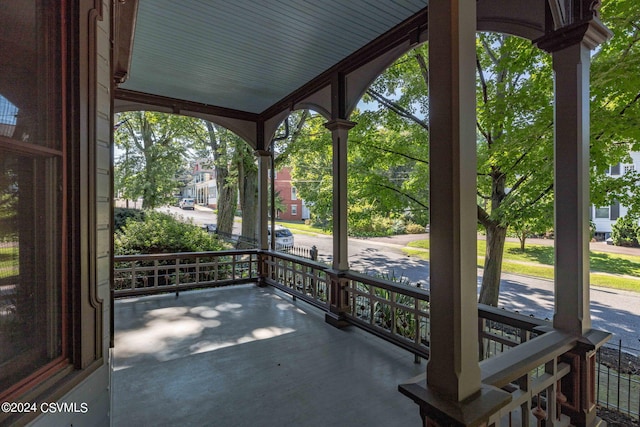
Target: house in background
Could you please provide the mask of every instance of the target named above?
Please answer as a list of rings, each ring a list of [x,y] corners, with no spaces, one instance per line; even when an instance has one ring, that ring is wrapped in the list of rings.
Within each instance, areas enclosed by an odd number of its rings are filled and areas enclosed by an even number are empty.
[[[296,186],[293,186],[291,179],[291,171],[289,167],[284,167],[275,172],[274,181],[274,187],[275,191],[279,196],[286,209],[284,212],[278,211],[277,216],[278,219],[287,220],[304,220],[310,218],[310,213],[308,208],[305,204],[303,200],[298,197]]]
[[[612,227],[619,217],[624,217],[627,213],[629,208],[617,202],[609,206],[599,207],[592,205],[590,213],[591,219],[595,225],[595,236],[596,240],[605,240],[611,237]],[[610,167],[608,174],[612,177],[620,177],[630,172],[640,170],[640,152],[630,152],[631,163],[620,163]]]
[[[208,162],[205,160],[199,160],[195,162],[192,174],[192,179],[186,186],[183,191],[184,197],[192,197],[198,205],[207,206],[213,208],[217,208],[217,194],[216,173],[215,168],[208,166]]]

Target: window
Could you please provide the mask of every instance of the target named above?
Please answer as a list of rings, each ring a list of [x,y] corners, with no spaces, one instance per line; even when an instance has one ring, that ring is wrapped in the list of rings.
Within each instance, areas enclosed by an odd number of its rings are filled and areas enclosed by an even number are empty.
[[[610,212],[609,219],[612,220],[616,220],[619,218],[620,214],[620,203],[616,200],[610,207]]]
[[[291,206],[291,214],[292,216],[296,216],[297,214],[297,205],[293,204]]]
[[[635,166],[631,164],[632,165],[624,165],[623,168],[624,174],[626,174],[635,170]]]
[[[595,207],[595,218],[600,219],[604,219],[617,220],[620,215],[620,203],[616,200],[611,206],[607,207],[601,207],[603,208]]]
[[[62,111],[63,104],[61,64],[59,2],[40,0],[20,1],[0,0],[0,24],[3,30],[0,36],[0,63],[4,64],[0,82],[0,401],[16,393],[20,386],[40,382],[66,363],[67,352],[65,289],[66,266],[63,240],[66,236],[65,220],[66,214],[66,162],[61,131],[64,126]]]
[[[297,189],[295,187],[291,187],[291,200],[297,200]]]
[[[610,167],[610,175],[620,175],[620,163],[617,164]]]

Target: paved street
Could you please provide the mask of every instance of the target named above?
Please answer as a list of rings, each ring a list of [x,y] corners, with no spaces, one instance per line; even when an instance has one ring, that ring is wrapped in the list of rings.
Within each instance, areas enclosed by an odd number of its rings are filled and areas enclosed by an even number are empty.
[[[416,235],[398,239],[349,239],[349,253],[350,265],[353,270],[366,272],[378,271],[384,274],[407,278],[413,282],[428,283],[429,271],[429,263],[419,258],[406,256],[401,250],[407,240],[415,240],[427,236]],[[614,333],[610,344],[617,344],[621,338],[624,346],[640,349],[640,294],[612,289],[593,287],[591,291],[591,308],[593,327]],[[550,318],[553,314],[553,281],[504,273],[502,277],[499,306],[511,311],[515,311],[540,318]],[[314,245],[318,248],[321,259],[331,260],[332,240],[330,236],[295,235],[296,245],[308,247]],[[482,271],[478,270],[478,285],[480,285]]]
[[[419,282],[428,286],[429,263],[416,257],[408,257],[401,250],[409,241],[424,238],[428,235],[409,235],[390,238],[358,239],[349,238],[349,257],[351,270],[370,273],[375,271],[386,277],[406,278],[412,282]],[[591,307],[593,327],[614,333],[611,342],[617,344],[621,338],[624,346],[640,349],[640,294],[605,288],[593,287],[591,291]],[[540,318],[550,318],[553,314],[553,281],[503,273],[499,306],[511,311],[515,311]],[[292,230],[295,235],[295,246],[310,248],[315,245],[318,249],[320,260],[330,262],[332,250],[332,236],[299,234]],[[169,211],[194,219],[195,224],[215,223],[215,215],[209,210],[201,207],[193,211],[186,211],[172,206]],[[596,250],[613,249],[603,244],[596,244]],[[478,270],[478,286],[481,279],[482,270]],[[552,244],[551,240],[542,239],[541,243]],[[234,232],[239,233],[240,225],[236,224],[237,228]]]

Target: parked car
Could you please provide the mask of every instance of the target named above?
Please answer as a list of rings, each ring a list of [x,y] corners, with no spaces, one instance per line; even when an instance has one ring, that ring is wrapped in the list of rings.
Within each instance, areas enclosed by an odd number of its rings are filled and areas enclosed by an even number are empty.
[[[294,246],[294,237],[290,230],[282,226],[276,225],[275,228],[275,246],[277,250],[286,249],[290,248]],[[272,235],[270,226],[268,229],[268,240],[270,246],[271,244],[271,239]]]
[[[217,233],[217,225],[215,224],[203,224],[203,229],[208,232],[211,233]]]
[[[192,198],[184,198],[179,202],[179,207],[184,210],[194,210],[195,208],[195,200]]]

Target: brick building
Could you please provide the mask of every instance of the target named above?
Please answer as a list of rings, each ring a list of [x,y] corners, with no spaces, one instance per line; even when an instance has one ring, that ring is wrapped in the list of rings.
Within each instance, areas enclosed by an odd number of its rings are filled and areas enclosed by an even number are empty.
[[[283,203],[286,207],[286,211],[277,211],[277,218],[284,220],[303,220],[309,218],[309,211],[303,200],[298,197],[297,191],[296,187],[292,185],[290,168],[285,167],[277,171],[274,180],[275,184],[274,187],[276,194],[278,194]]]

